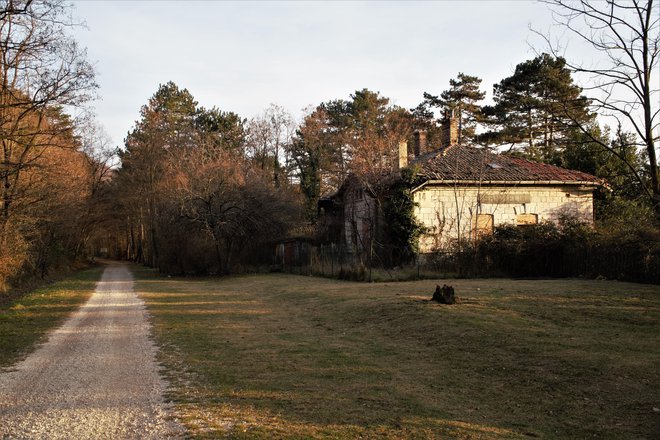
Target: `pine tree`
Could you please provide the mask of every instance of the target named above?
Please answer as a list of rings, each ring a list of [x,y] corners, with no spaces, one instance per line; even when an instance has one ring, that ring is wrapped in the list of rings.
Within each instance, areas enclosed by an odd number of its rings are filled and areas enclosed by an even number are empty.
[[[196,121],[197,103],[186,89],[180,90],[176,84],[170,82],[160,87],[141,110],[141,118],[125,140],[126,149],[120,153],[122,167],[118,177],[118,183],[124,187],[124,201],[128,210],[137,221],[137,229],[146,232],[141,235],[141,241],[133,252],[137,260],[158,268],[159,258],[157,219],[158,213],[159,189],[165,170],[165,166],[168,155],[178,154],[183,150],[195,144],[194,129]]]
[[[594,117],[588,110],[589,101],[582,93],[582,89],[575,84],[563,58],[543,54],[531,60],[518,64],[513,75],[494,85],[494,106],[485,107],[484,112],[490,124],[494,129],[484,135],[484,139],[497,144],[509,144],[522,150],[524,154],[533,159],[551,163],[559,163],[560,153],[570,141],[576,125],[589,123]]]
[[[485,98],[485,93],[479,89],[482,80],[477,77],[459,73],[456,79],[450,79],[450,88],[442,92],[439,97],[425,92],[424,99],[428,106],[440,108],[444,115],[452,115],[458,119],[458,139],[459,143],[469,140],[473,140],[475,137],[476,125],[482,120],[482,112],[478,102]]]

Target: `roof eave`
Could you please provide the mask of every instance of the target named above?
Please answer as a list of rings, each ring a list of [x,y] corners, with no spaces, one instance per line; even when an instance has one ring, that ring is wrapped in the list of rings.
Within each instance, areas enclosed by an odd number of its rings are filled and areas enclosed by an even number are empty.
[[[472,180],[450,179],[429,179],[411,190],[414,192],[430,185],[436,185],[440,186],[445,185],[454,185],[459,184],[473,186],[551,186],[564,185],[577,186],[584,186],[596,188],[602,185],[602,183],[591,181],[574,181],[552,180],[540,180],[528,181],[522,180],[518,181],[486,180]]]

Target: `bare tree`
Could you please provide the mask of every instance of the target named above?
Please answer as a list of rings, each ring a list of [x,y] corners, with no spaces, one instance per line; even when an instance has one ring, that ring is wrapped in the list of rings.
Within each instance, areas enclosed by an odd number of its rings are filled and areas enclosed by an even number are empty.
[[[52,185],[51,177],[63,170],[72,157],[81,158],[75,151],[78,145],[71,136],[73,121],[63,112],[67,108],[84,104],[95,91],[94,70],[87,60],[85,52],[67,32],[78,24],[71,18],[69,5],[61,0],[1,0],[0,5],[0,252],[1,265],[7,264],[17,269],[23,264],[17,256],[20,250],[46,250],[45,244],[36,239],[45,235],[33,233],[48,227],[35,211],[35,205],[41,210],[52,199],[56,186]],[[69,156],[56,150],[67,150],[74,155]],[[0,274],[0,285],[4,275]]]
[[[112,209],[107,205],[111,204],[110,184],[119,162],[116,148],[112,146],[110,137],[102,126],[91,118],[84,124],[79,126],[76,132],[87,173],[83,184],[86,188],[87,196],[84,202],[84,208],[78,217],[69,221],[76,227],[78,238],[75,249],[75,256],[79,255],[88,245],[93,235],[100,232],[106,226],[116,221],[115,217],[107,215]]]
[[[603,55],[606,62],[602,65],[568,62],[569,67],[576,72],[589,76],[591,85],[585,88],[591,95],[593,109],[604,116],[615,118],[618,124],[633,129],[639,140],[637,145],[646,152],[649,162],[649,175],[648,179],[631,163],[608,143],[594,136],[590,136],[592,140],[626,163],[653,204],[656,220],[660,222],[660,183],[657,156],[658,128],[660,115],[658,95],[660,91],[658,73],[660,50],[660,7],[651,0],[618,1],[614,0],[599,1],[585,0],[540,0],[551,7],[556,23],[564,27],[581,40]],[[556,56],[561,49],[551,43],[549,36],[542,35]],[[585,134],[591,135],[592,131],[584,124],[577,124]]]
[[[217,273],[226,273],[230,271],[234,258],[245,248],[258,243],[263,243],[284,235],[294,222],[296,217],[295,202],[286,188],[277,188],[271,180],[271,173],[264,173],[257,165],[230,151],[209,150],[201,146],[184,152],[169,162],[167,173],[167,184],[162,187],[164,198],[172,208],[172,220],[184,225],[189,236],[198,233],[212,242],[216,259]]]
[[[275,104],[271,104],[260,116],[250,119],[247,129],[246,149],[248,154],[262,170],[272,171],[273,181],[278,187],[281,183],[282,173],[286,171],[288,159],[287,155],[296,127],[293,117],[283,108]]]
[[[62,134],[71,129],[71,121],[58,117],[53,119],[53,111],[64,106],[73,106],[81,104],[90,98],[90,94],[95,88],[93,67],[86,61],[86,54],[65,31],[76,24],[68,15],[68,6],[59,0],[30,1],[6,0],[0,3],[0,116],[0,179],[2,183],[0,190],[0,239],[11,214],[13,205],[17,202],[17,190],[23,173],[35,163],[46,148],[54,146],[71,146],[71,144],[58,144]]]
[[[209,151],[202,148],[196,148],[187,151],[168,164],[168,186],[163,187],[165,198],[176,206],[178,216],[197,226],[212,239],[219,273],[226,272],[231,251],[233,235],[231,231],[237,224],[236,220],[241,209],[241,199],[238,189],[242,182],[240,158],[226,151]]]

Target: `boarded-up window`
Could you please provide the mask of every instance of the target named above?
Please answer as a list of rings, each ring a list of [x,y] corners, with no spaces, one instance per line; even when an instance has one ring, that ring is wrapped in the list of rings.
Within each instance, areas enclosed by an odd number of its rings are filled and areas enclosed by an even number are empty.
[[[474,231],[474,235],[476,239],[482,236],[492,234],[493,230],[493,214],[477,214],[475,220]]]
[[[516,222],[518,226],[533,225],[537,224],[538,222],[538,215],[536,214],[519,214],[516,218]]]

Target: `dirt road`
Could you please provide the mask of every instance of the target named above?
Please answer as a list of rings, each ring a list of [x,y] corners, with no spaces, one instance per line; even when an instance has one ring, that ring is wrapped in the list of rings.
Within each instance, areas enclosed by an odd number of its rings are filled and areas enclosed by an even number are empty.
[[[166,386],[159,374],[155,360],[156,348],[149,338],[149,327],[144,303],[134,294],[132,277],[125,264],[109,263],[94,294],[63,326],[51,334],[48,341],[10,371],[0,374],[0,438],[96,439],[101,438],[126,439],[170,438],[181,436],[181,428],[170,419],[162,394]]]

